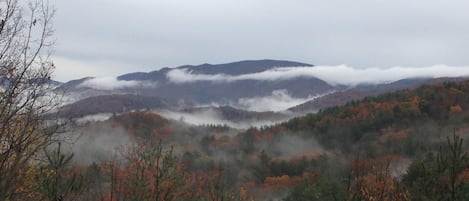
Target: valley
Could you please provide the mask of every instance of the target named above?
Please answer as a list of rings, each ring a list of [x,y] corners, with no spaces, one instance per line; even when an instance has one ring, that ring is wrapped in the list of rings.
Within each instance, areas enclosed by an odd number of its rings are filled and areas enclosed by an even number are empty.
[[[469,45],[468,41],[469,1],[370,1],[358,0],[354,1],[182,0],[133,1],[93,0],[66,1],[60,0],[0,0],[0,201],[339,201],[469,201]]]
[[[447,164],[446,168],[456,168],[458,196],[464,197],[469,190],[464,176],[468,170],[469,158],[454,158],[445,150],[460,146],[457,151],[462,154],[467,152],[467,126],[469,95],[469,82],[463,77],[449,78],[422,78],[399,80],[390,83],[349,86],[336,86],[315,80],[293,79],[277,83],[272,81],[261,81],[242,83],[223,83],[203,81],[198,85],[187,85],[180,89],[191,87],[191,94],[177,97],[177,86],[167,99],[163,91],[150,93],[146,90],[156,90],[155,85],[147,88],[141,85],[98,91],[91,87],[85,89],[93,91],[94,96],[84,97],[71,104],[62,106],[57,115],[62,118],[71,119],[75,126],[68,134],[73,140],[72,145],[63,147],[64,153],[75,153],[71,163],[74,168],[66,170],[83,175],[96,174],[91,177],[83,177],[83,182],[91,181],[93,177],[100,178],[99,187],[88,189],[87,193],[111,196],[136,196],[142,199],[156,194],[144,191],[155,188],[168,190],[168,195],[197,200],[310,200],[316,197],[322,200],[366,200],[375,196],[382,200],[402,200],[448,196],[446,188],[440,189],[445,183],[421,184],[448,175],[447,170],[440,172],[432,170],[443,162],[435,159],[435,154],[448,160],[458,160],[458,167]],[[152,168],[168,168],[166,183],[152,186]],[[80,81],[72,81],[56,88],[68,87],[67,96],[83,93]],[[140,181],[147,185],[128,189],[124,186],[104,187],[112,182],[126,183]],[[261,109],[254,107],[241,107],[238,100],[257,99]],[[225,91],[232,95],[215,95],[210,90],[218,83],[221,91]],[[122,76],[127,80],[149,76],[145,72]],[[221,69],[207,68],[203,65],[192,69],[212,73]],[[292,106],[282,106],[282,110],[271,110],[284,101]],[[311,87],[311,83],[320,83],[320,87]],[[428,188],[427,192],[419,192],[420,188]],[[163,164],[153,164],[152,160],[159,161]],[[267,96],[261,97],[254,95],[263,93]],[[250,85],[249,89],[242,87],[243,84]],[[297,103],[291,99],[303,99]],[[141,171],[141,176],[132,175]],[[198,90],[203,95],[195,95]],[[322,94],[312,98],[312,94]],[[269,89],[274,97],[269,96]]]

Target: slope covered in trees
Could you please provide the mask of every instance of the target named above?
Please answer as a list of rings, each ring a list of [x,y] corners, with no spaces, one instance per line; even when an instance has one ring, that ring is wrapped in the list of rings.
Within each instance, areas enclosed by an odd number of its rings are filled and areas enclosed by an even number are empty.
[[[343,106],[330,108],[274,126],[244,130],[237,130],[221,125],[191,126],[178,121],[168,120],[150,111],[134,112],[114,116],[107,121],[80,125],[75,129],[85,137],[94,135],[96,139],[107,130],[110,136],[123,137],[114,132],[117,127],[129,137],[130,144],[116,148],[114,154],[92,163],[81,162],[60,149],[47,151],[48,159],[44,165],[28,167],[29,182],[25,184],[31,190],[26,197],[40,197],[46,200],[59,197],[70,200],[467,200],[469,195],[469,159],[467,153],[467,133],[469,129],[469,81],[424,86],[413,90],[403,90],[349,103]]]
[[[469,81],[455,83],[450,82],[434,85],[423,86],[414,90],[405,90],[366,98],[361,101],[350,102],[344,106],[328,108],[317,113],[291,120],[281,125],[294,132],[306,132],[317,139],[325,146],[339,148],[345,153],[350,153],[351,146],[364,141],[378,141],[407,140],[410,147],[421,146],[425,144],[416,144],[410,140],[419,140],[412,137],[433,140],[436,135],[447,133],[453,129],[463,130],[467,127],[469,100]]]
[[[454,83],[445,83],[420,87],[414,90],[403,90],[349,103],[343,106],[330,108],[274,126],[237,131],[223,126],[194,127],[185,125],[180,122],[169,121],[149,112],[131,113],[109,119],[117,126],[123,126],[127,132],[138,138],[145,139],[134,148],[126,151],[126,155],[147,153],[149,147],[164,147],[175,161],[173,168],[180,183],[169,183],[174,200],[180,199],[189,200],[241,200],[245,199],[264,200],[280,198],[289,200],[466,200],[469,192],[467,175],[469,163],[466,153],[467,142],[463,140],[468,130],[469,81]],[[156,196],[158,191],[151,176],[127,174],[142,168],[142,173],[151,175],[152,171],[145,173],[151,166],[142,166],[137,158],[127,157],[131,163],[120,163],[114,174],[122,174],[116,182],[129,182],[129,179],[147,183],[143,189],[155,189],[147,194],[139,194],[131,189],[121,189],[99,192],[103,195],[131,200],[129,196]],[[112,178],[112,172],[104,172],[103,178]],[[148,153],[161,153],[155,150]],[[139,162],[134,166],[131,161]]]

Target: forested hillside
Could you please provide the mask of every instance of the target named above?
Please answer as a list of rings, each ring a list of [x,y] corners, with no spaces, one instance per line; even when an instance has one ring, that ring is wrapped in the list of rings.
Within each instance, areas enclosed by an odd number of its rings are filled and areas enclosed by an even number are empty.
[[[24,198],[41,197],[45,199],[62,198],[68,200],[296,200],[467,200],[469,196],[469,159],[467,153],[467,134],[469,130],[469,81],[424,86],[413,90],[403,90],[349,103],[343,106],[330,108],[274,126],[238,130],[222,125],[190,126],[180,121],[168,120],[150,111],[133,112],[115,116],[104,122],[82,124],[75,129],[84,136],[77,140],[91,139],[83,149],[90,149],[94,143],[104,133],[115,138],[123,136],[117,133],[125,133],[128,144],[116,147],[113,154],[103,152],[95,162],[84,161],[78,153],[75,157],[63,146],[48,152],[48,162],[43,165],[29,167],[24,174],[32,179],[23,183],[22,189],[30,189],[29,194],[21,194]]]

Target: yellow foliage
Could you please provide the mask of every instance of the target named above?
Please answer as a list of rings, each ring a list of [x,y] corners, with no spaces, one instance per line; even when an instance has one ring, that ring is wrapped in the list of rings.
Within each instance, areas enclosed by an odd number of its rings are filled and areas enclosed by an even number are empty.
[[[248,196],[247,190],[243,187],[240,187],[239,196],[240,194],[240,199],[243,200],[247,200]]]

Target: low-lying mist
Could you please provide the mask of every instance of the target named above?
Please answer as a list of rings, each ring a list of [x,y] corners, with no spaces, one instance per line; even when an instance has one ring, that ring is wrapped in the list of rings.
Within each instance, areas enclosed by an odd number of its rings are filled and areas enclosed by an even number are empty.
[[[191,72],[186,69],[175,69],[168,72],[167,76],[169,80],[175,83],[187,83],[201,81],[224,82],[230,82],[246,80],[277,81],[275,80],[288,80],[303,77],[319,78],[333,85],[346,85],[353,86],[361,84],[373,84],[388,83],[402,79],[428,77],[428,78],[453,77],[469,76],[469,68],[462,66],[457,66],[437,65],[421,67],[400,67],[402,66],[390,67],[362,68],[345,65],[328,66],[321,65],[312,67],[285,67],[275,68],[260,72],[239,75],[213,74],[196,74]]]
[[[136,87],[143,87],[148,88],[153,87],[157,87],[157,83],[155,82],[144,81],[126,80],[120,80],[115,77],[99,77],[95,78],[91,78],[86,80],[77,87],[81,87],[85,88],[87,87],[100,90],[110,90],[127,88]]]
[[[281,122],[281,120],[276,121],[247,119],[240,121],[234,121],[223,118],[221,114],[217,111],[213,109],[207,109],[207,110],[190,113],[188,112],[182,112],[165,110],[157,111],[155,112],[166,118],[179,121],[192,125],[198,126],[207,125],[224,125],[228,126],[232,128],[241,129],[246,129],[252,127],[258,127],[272,125],[276,124]]]
[[[116,157],[119,157],[118,150],[135,144],[135,140],[121,127],[115,127],[108,124],[101,124],[98,126],[91,126],[83,128],[67,134],[69,140],[64,146],[65,150],[74,154],[72,161],[77,164],[88,165],[94,162],[98,163],[105,162],[112,160]]]
[[[288,90],[284,89],[280,89],[278,90],[274,90],[270,96],[260,96],[245,98],[240,98],[237,103],[230,105],[232,106],[244,110],[261,112],[268,111],[280,112],[301,104],[321,97],[330,93],[323,94],[311,95],[305,98],[293,97],[289,94]]]
[[[325,152],[323,148],[314,138],[306,138],[298,136],[291,134],[285,134],[277,140],[272,145],[269,149],[274,156],[278,157],[278,159],[282,159],[287,160],[292,158],[305,157],[307,158],[316,157]]]
[[[74,121],[78,124],[82,124],[96,122],[104,121],[109,119],[114,114],[108,113],[100,113],[98,114],[88,115],[78,118],[74,119]]]

